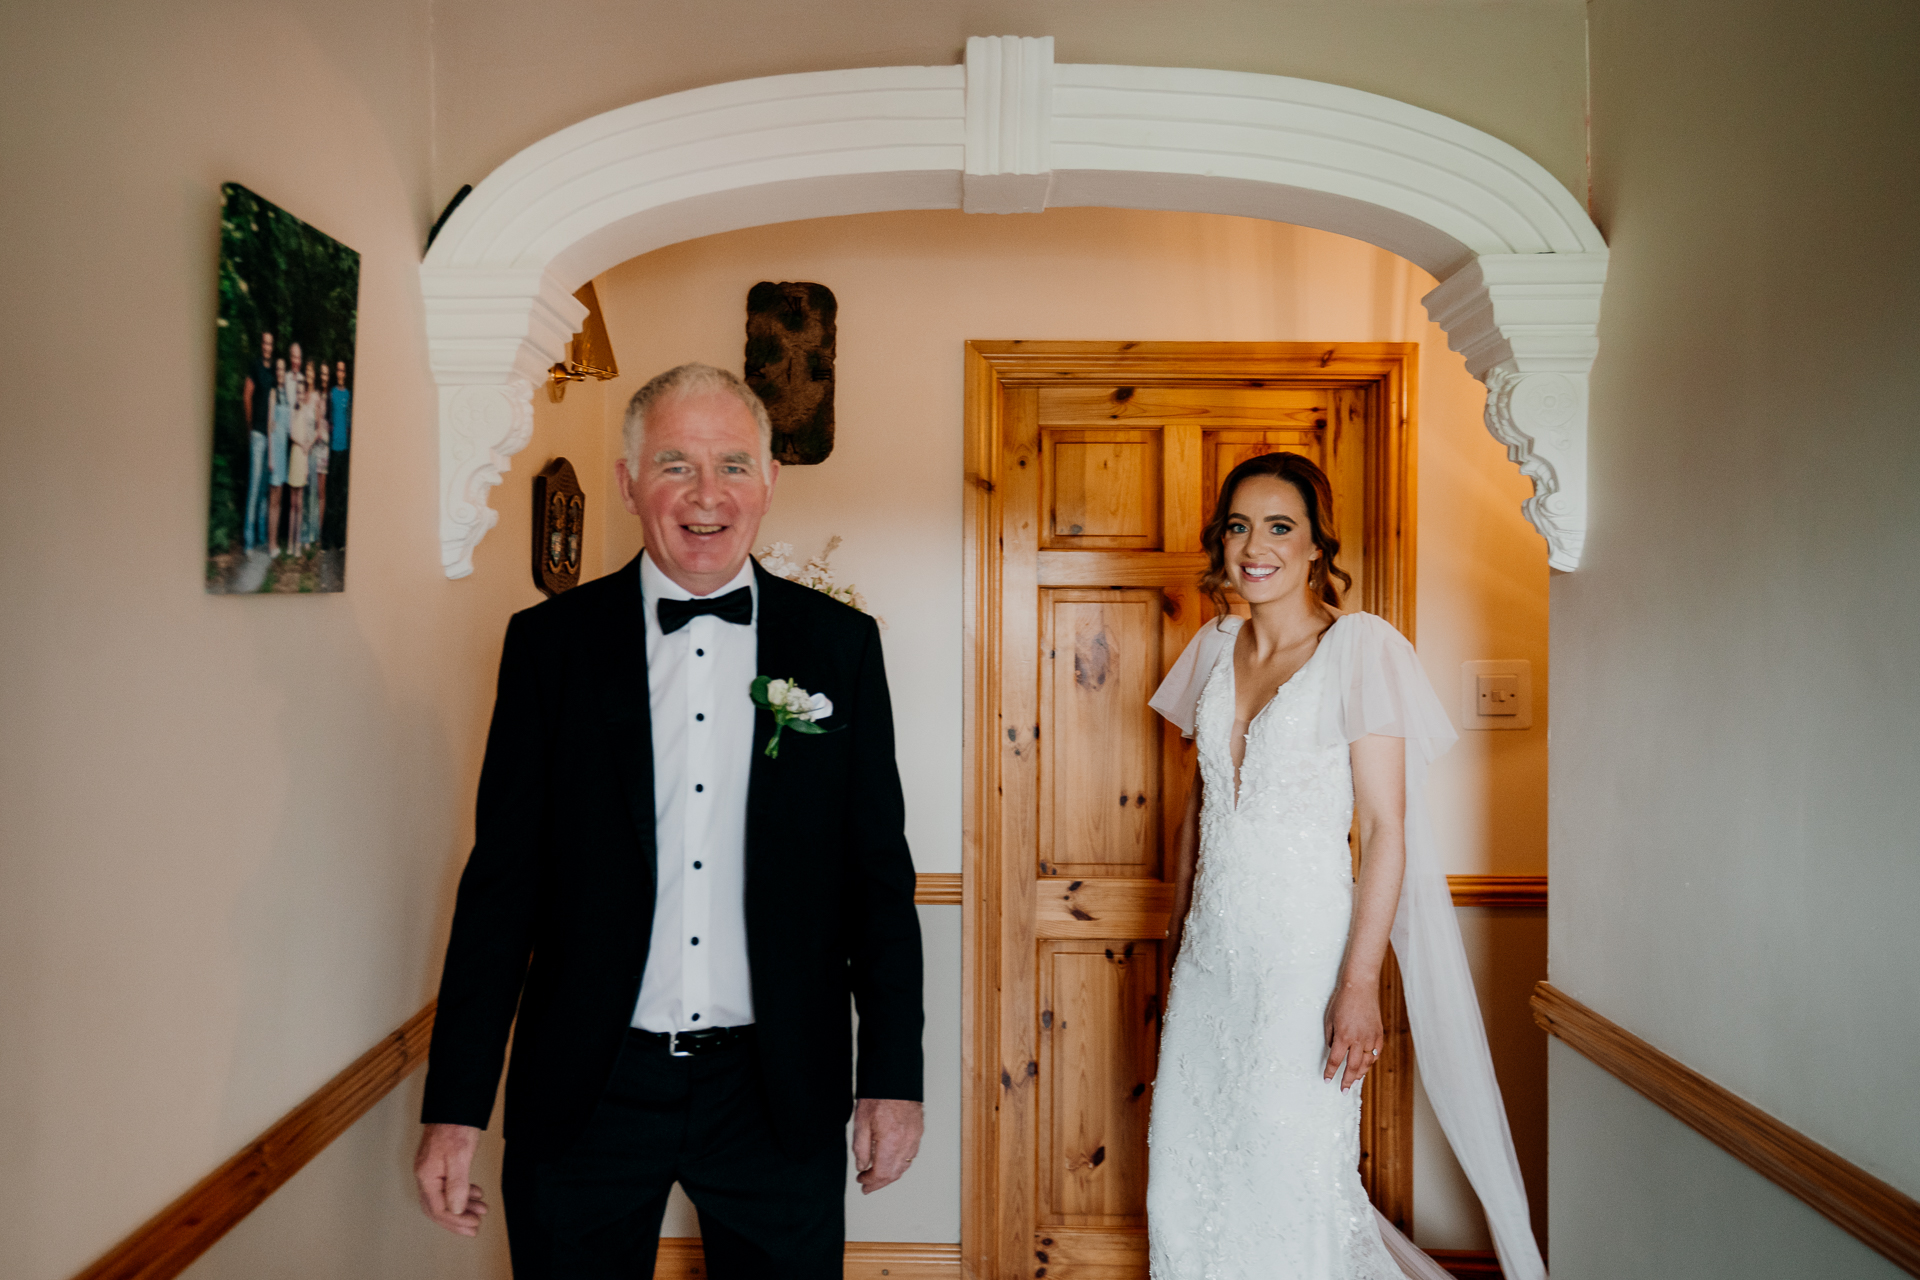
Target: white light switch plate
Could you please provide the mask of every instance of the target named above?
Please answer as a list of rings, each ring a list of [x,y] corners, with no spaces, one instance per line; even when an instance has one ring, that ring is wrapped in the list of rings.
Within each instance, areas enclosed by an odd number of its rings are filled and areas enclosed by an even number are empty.
[[[1527,729],[1533,727],[1531,665],[1529,660],[1466,661],[1461,668],[1460,725],[1463,730]],[[1512,714],[1482,714],[1486,708],[1511,705]],[[1483,700],[1483,691],[1491,696]]]

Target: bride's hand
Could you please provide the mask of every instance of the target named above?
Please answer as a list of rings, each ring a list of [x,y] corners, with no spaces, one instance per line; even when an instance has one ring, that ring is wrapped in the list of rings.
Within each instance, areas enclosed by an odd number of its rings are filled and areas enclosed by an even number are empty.
[[[1342,1073],[1341,1090],[1345,1092],[1364,1077],[1384,1046],[1383,1022],[1379,1006],[1378,985],[1377,981],[1369,983],[1342,983],[1328,1007],[1324,1026],[1330,1051],[1323,1078],[1329,1080]]]

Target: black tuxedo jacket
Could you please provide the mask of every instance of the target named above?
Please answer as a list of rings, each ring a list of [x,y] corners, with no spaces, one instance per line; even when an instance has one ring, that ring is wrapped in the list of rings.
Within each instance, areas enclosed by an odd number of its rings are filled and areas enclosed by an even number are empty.
[[[610,1076],[631,1021],[649,949],[656,887],[656,836],[645,624],[637,561],[514,616],[509,623],[478,795],[475,845],[461,879],[431,1045],[422,1121],[487,1126],[511,1026],[514,1048],[507,1083],[507,1138],[542,1151],[560,1151],[585,1125]],[[922,957],[888,691],[874,620],[813,590],[770,576],[757,566],[759,674],[789,679],[834,701],[826,735],[784,734],[775,760],[760,751],[775,728],[771,712],[757,711],[747,816],[745,914],[758,1052],[777,1130],[789,1148],[838,1138],[850,1113],[854,1081],[849,995],[858,1010],[858,1096],[918,1100],[922,1095]]]

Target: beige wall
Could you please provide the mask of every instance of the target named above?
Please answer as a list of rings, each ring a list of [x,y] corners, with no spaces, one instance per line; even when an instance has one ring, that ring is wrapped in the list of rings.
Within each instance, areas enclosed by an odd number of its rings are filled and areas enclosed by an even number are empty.
[[[649,97],[734,79],[843,67],[954,64],[974,35],[1053,36],[1061,62],[1203,67],[1298,76],[1380,93],[1459,119],[1519,147],[1584,199],[1584,11],[1580,0],[996,0],[822,0],[729,0],[722,6],[688,0],[613,5],[599,0],[466,0],[436,8],[434,85],[438,105],[434,197],[444,203],[464,183],[475,183],[518,150],[578,120]]]
[[[608,448],[618,454],[618,416],[626,398],[650,375],[687,359],[741,367],[746,290],[759,279],[821,281],[839,299],[835,453],[824,466],[785,468],[763,536],[815,552],[835,533],[847,539],[832,563],[890,623],[885,637],[915,858],[923,871],[960,869],[962,526],[962,344],[969,338],[1192,340],[1420,341],[1419,644],[1432,679],[1451,708],[1457,700],[1459,662],[1480,658],[1529,658],[1546,686],[1546,551],[1517,509],[1530,490],[1479,421],[1485,395],[1417,305],[1432,278],[1382,250],[1327,233],[1239,218],[1107,210],[1062,210],[1013,218],[924,211],[811,221],[729,233],[662,249],[609,270],[596,284],[625,377],[608,384]],[[1537,873],[1545,870],[1545,698],[1532,731],[1468,733],[1436,771],[1433,789],[1451,871]],[[1516,1093],[1533,1100],[1514,1108],[1533,1175],[1544,1173],[1544,1049],[1524,1012],[1524,989],[1540,975],[1540,924],[1504,914],[1471,925],[1485,986],[1506,996],[1490,1013]],[[849,1207],[852,1238],[957,1240],[958,1065],[939,1064],[953,1091],[931,1096],[929,1145],[909,1184]],[[1485,1239],[1448,1160],[1431,1160],[1416,1194],[1423,1241],[1468,1248]],[[930,957],[930,1018],[958,1051],[958,930],[949,930]],[[624,563],[641,545],[637,521],[613,516],[606,564]],[[617,500],[609,483],[599,505],[612,511]]]
[[[1593,390],[1591,532],[1581,570],[1555,580],[1552,976],[1569,993],[1911,1195],[1920,1195],[1920,933],[1912,923],[1920,898],[1919,646],[1920,482],[1920,318],[1920,132],[1920,11],[1905,3],[1596,0],[1592,5],[1595,195],[1613,251]],[[1553,1067],[1555,1273],[1564,1280],[1623,1275],[1782,1277],[1895,1275],[1894,1268],[1571,1053],[1555,1047]]]
[[[426,367],[415,268],[426,225],[455,188],[556,127],[650,94],[754,74],[955,58],[970,33],[1057,34],[1063,60],[1192,64],[1309,75],[1409,99],[1509,139],[1580,191],[1582,10],[1573,0],[1420,2],[971,5],[935,0],[824,11],[749,0],[717,27],[709,5],[308,0],[29,0],[6,7],[0,102],[6,398],[0,402],[0,452],[13,478],[0,501],[0,648],[0,1162],[0,1274],[35,1280],[71,1274],[420,1006],[436,980],[505,616],[538,598],[528,579],[528,484],[547,455],[568,454],[598,499],[606,495],[606,402],[594,387],[539,407],[540,436],[493,498],[502,517],[465,582],[441,577],[436,546],[437,403]],[[219,186],[242,182],[364,253],[348,592],[324,599],[212,599],[201,594]],[[416,1079],[196,1267],[198,1276],[501,1274],[501,1231],[476,1247],[435,1234],[412,1210],[406,1176]],[[1161,235],[1160,336],[1287,336],[1304,318],[1275,290],[1223,284],[1253,236],[1179,226]],[[775,528],[803,543],[836,528],[851,538],[842,565],[881,584],[898,639],[931,638],[930,658],[956,671],[958,599],[889,551],[895,529],[809,509],[833,490],[796,478]],[[917,706],[915,840],[929,868],[957,867],[957,790],[925,779],[957,760],[948,723]],[[1541,815],[1473,800],[1468,785],[1450,821],[1463,867],[1537,869]],[[1442,624],[1431,610],[1450,569],[1422,558],[1428,660],[1530,655],[1535,622],[1487,630],[1486,614]],[[1423,504],[1444,510],[1445,431],[1486,452],[1471,386],[1435,384],[1430,370]],[[936,392],[958,404],[952,339],[1028,328],[977,290],[966,324],[942,337]],[[897,397],[880,426],[928,429],[928,379],[879,372],[875,397]],[[1488,499],[1491,557],[1533,555],[1507,474]],[[1378,337],[1379,298],[1314,318],[1318,336]],[[933,1088],[955,1092],[953,1027],[929,1030]],[[602,499],[588,520],[589,557],[616,556],[613,505]],[[738,289],[732,295],[703,341],[738,359]],[[1405,267],[1372,254],[1378,296],[1405,300]],[[895,519],[947,521],[957,530],[958,491]],[[1175,276],[1205,259],[1211,294],[1183,292]],[[957,972],[936,962],[928,982],[954,1008]],[[1141,250],[1130,235],[1104,249],[1118,270]],[[1018,233],[985,220],[973,254]],[[957,942],[929,918],[934,953],[957,958]],[[1085,337],[1079,312],[1033,317]],[[1501,765],[1517,794],[1533,764]],[[1463,407],[1445,422],[1430,408],[1452,394]],[[1295,268],[1254,258],[1261,280]]]
[[[0,109],[6,235],[0,242],[1,459],[8,479],[0,505],[0,850],[0,1273],[14,1280],[70,1276],[421,1006],[431,992],[465,834],[503,618],[530,591],[494,565],[470,582],[446,582],[435,554],[436,402],[425,359],[415,265],[429,216],[428,12],[424,2],[9,5]],[[202,593],[220,183],[237,180],[363,253],[347,592],[323,597],[216,598]],[[414,1132],[402,1092],[275,1204],[273,1252],[216,1249],[199,1276],[467,1274],[472,1250],[434,1232],[409,1205],[403,1177]]]

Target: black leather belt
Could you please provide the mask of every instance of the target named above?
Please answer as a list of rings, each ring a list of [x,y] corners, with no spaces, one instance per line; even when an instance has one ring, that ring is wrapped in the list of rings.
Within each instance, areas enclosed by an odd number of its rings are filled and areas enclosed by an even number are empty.
[[[706,1028],[698,1030],[663,1033],[630,1028],[629,1037],[646,1049],[663,1050],[675,1057],[699,1056],[743,1047],[751,1040],[754,1029],[753,1023],[738,1026]]]

